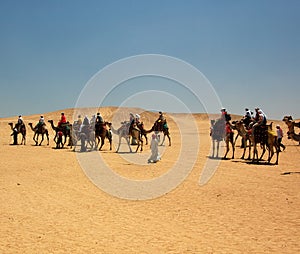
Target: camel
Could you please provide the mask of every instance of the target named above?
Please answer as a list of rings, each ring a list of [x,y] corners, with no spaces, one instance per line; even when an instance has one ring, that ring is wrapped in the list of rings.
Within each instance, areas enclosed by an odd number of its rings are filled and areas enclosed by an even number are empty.
[[[251,142],[248,131],[246,130],[245,125],[244,125],[242,120],[238,121],[234,121],[232,122],[233,124],[234,130],[235,128],[238,132],[237,138],[239,134],[242,138],[242,142],[244,150],[241,159],[245,159],[244,158],[246,152],[247,146],[247,141],[249,141],[249,152],[247,160],[250,160],[251,154]],[[235,140],[234,144],[236,142],[236,138]]]
[[[144,136],[146,141],[145,145],[148,145],[148,141],[147,134],[151,132],[152,132],[152,130],[148,131],[144,128],[144,124],[145,123],[141,122],[137,124],[137,126],[141,132],[141,136],[143,137]]]
[[[165,138],[167,135],[169,142],[169,146],[171,146],[171,139],[169,131],[169,128],[165,128],[164,125],[165,124],[162,124],[156,121],[152,127],[151,130],[145,132],[148,133],[154,131],[155,133],[162,132],[164,133],[162,134],[164,134],[162,143],[160,145],[162,146],[164,144]]]
[[[42,138],[41,143],[40,141],[39,145],[40,147],[44,139],[44,135],[46,135],[47,139],[47,145],[49,145],[49,135],[48,130],[45,124],[41,126],[33,128],[33,124],[32,123],[28,123],[28,124],[34,133],[33,139],[35,142],[37,146],[38,144],[38,138],[41,133]]]
[[[277,142],[277,138],[276,134],[272,131],[272,122],[271,124],[264,126],[256,127],[255,132],[256,133],[249,135],[252,145],[253,143],[253,155],[252,160],[253,164],[256,160],[257,164],[262,158],[265,153],[267,147],[269,151],[268,160],[269,164],[274,154],[274,148],[275,148],[277,156],[275,164],[278,165],[279,149]],[[263,150],[261,155],[259,159],[258,156],[257,144],[261,144],[260,145]]]
[[[112,150],[112,135],[110,130],[111,129],[107,130],[107,126],[111,127],[111,123],[105,122],[102,124],[96,124],[95,127],[95,132],[96,146],[96,150],[99,145],[101,139],[101,144],[99,148],[99,152],[101,150],[104,144],[105,139],[106,137],[109,141],[110,145],[110,150]]]
[[[139,148],[140,147],[141,147],[140,151],[143,151],[143,141],[141,137],[141,133],[139,129],[133,128],[129,134],[129,130],[130,124],[127,122],[122,122],[121,125],[122,123],[121,127],[116,130],[111,123],[111,125],[110,125],[112,133],[113,133],[119,136],[119,141],[118,146],[116,152],[118,152],[121,144],[121,140],[123,137],[126,141],[128,145],[130,152],[132,152],[132,150],[130,146],[130,135],[133,139],[134,137],[137,141],[137,147],[135,152],[137,152]]]
[[[18,124],[14,124],[16,125],[13,127],[13,123],[8,123],[8,124],[11,128],[13,132],[13,133],[10,135],[14,137],[14,141],[13,145],[18,145],[18,134],[21,134],[22,136],[21,146],[23,143],[25,146],[26,142],[26,129],[25,124],[22,124],[19,128]]]
[[[288,127],[289,131],[287,132],[288,136],[288,138],[293,140],[299,142],[299,146],[300,144],[300,134],[296,134],[294,130],[294,128],[295,126],[299,128],[300,128],[300,122],[296,123],[294,122],[296,121],[293,121],[291,116],[285,116],[283,119],[283,120],[286,124]]]
[[[57,135],[58,131],[62,131],[64,135],[64,140],[63,145],[65,145],[68,136],[69,140],[69,144],[68,145],[72,147],[72,135],[71,133],[72,125],[68,123],[67,124],[63,124],[59,127],[54,126],[53,120],[48,120],[48,121],[51,125],[52,129],[54,130],[56,134],[54,138],[55,143],[56,143]]]
[[[73,148],[73,151],[75,151],[77,144],[78,141],[81,141],[81,150],[79,151],[83,152],[87,150],[88,145],[90,145],[91,149],[93,149],[95,145],[95,149],[97,149],[96,143],[95,132],[94,132],[92,127],[90,126],[86,126],[86,128],[83,127],[81,131],[82,132],[79,132],[80,128],[80,124],[79,126],[77,122],[74,122],[73,126],[72,124],[71,139],[72,141],[70,145],[70,148]]]
[[[268,159],[268,163],[270,163],[272,158],[274,154],[274,148],[276,152],[276,160],[275,164],[278,165],[278,163],[280,148],[277,140],[277,136],[276,132],[273,131],[272,126],[273,122],[270,123],[272,124],[267,125],[268,137],[268,141],[267,145],[269,152]]]
[[[215,157],[215,143],[217,143],[216,159],[217,158],[219,158],[219,145],[221,141],[225,140],[226,146],[226,151],[224,157],[223,155],[223,159],[226,159],[228,153],[230,149],[229,147],[229,143],[231,143],[233,151],[232,155],[232,159],[234,159],[234,154],[235,150],[234,146],[233,133],[230,133],[226,134],[225,131],[225,122],[221,119],[216,120],[218,121],[212,120],[211,121],[211,130],[210,135],[212,139],[213,146],[213,150],[212,157]]]
[[[281,121],[284,121],[289,127],[289,123],[293,124],[294,127],[296,127],[300,128],[300,122],[297,122],[297,123],[293,120],[292,116],[284,116],[283,120]]]

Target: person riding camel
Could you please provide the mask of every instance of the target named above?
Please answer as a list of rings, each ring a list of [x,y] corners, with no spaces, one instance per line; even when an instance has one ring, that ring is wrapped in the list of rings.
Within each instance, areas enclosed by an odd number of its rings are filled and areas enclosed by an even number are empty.
[[[129,115],[129,128],[128,132],[131,133],[131,131],[134,127],[135,123],[135,118],[134,114],[130,112]]]
[[[157,124],[159,130],[169,129],[168,128],[168,127],[166,119],[163,113],[164,112],[159,111],[159,116],[155,123]]]
[[[88,132],[90,126],[90,122],[87,116],[85,116],[82,124],[80,127],[79,132],[89,133]]]
[[[81,115],[78,115],[77,122],[77,123],[79,127],[82,123],[82,120]]]
[[[64,113],[61,113],[61,119],[58,123],[58,127],[61,127],[62,124],[67,123],[66,117]]]
[[[221,111],[221,117],[225,122],[229,122],[231,119],[231,117],[227,112],[225,108],[222,108]]]
[[[93,115],[90,120],[90,125],[94,127],[96,122],[96,115]]]
[[[104,122],[103,117],[102,117],[100,112],[98,112],[96,118],[96,124],[103,124]]]
[[[243,120],[243,124],[244,123],[246,128],[249,129],[250,123],[252,122],[253,118],[253,112],[252,112],[247,108],[245,108],[245,114],[242,120]]]
[[[43,128],[41,127],[45,125],[45,121],[44,116],[40,116],[40,117],[39,121],[35,127],[36,128]]]
[[[24,123],[23,119],[21,115],[19,115],[17,122],[16,126],[15,124],[16,131],[20,132],[21,126],[25,124]]]
[[[265,126],[267,124],[267,120],[266,116],[263,111],[259,108],[255,108],[256,114],[254,118],[254,123],[251,129],[251,132],[254,133],[255,129],[260,126]]]

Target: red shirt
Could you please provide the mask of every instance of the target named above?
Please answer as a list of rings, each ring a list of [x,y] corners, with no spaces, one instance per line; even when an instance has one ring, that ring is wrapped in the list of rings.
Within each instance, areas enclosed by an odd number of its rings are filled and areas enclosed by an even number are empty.
[[[66,116],[64,115],[61,116],[61,121],[59,122],[64,123],[68,122],[66,120]]]

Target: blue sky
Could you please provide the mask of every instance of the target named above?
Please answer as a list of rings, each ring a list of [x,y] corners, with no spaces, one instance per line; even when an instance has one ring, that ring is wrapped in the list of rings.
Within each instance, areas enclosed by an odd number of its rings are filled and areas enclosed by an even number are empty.
[[[0,88],[0,116],[4,117],[21,114],[25,115],[45,112],[74,107],[80,93],[90,78],[107,65],[124,58],[141,54],[161,54],[181,59],[199,69],[211,83],[224,106],[232,114],[243,114],[245,107],[253,108],[260,106],[271,119],[281,119],[283,115],[290,114],[300,119],[299,101],[300,87],[300,1],[255,0],[243,1],[238,0],[186,1],[69,1],[5,1],[1,0],[0,5]],[[124,94],[121,88],[108,103],[121,105]],[[148,95],[147,109],[151,109],[151,99],[153,102],[153,109],[159,109],[161,103]],[[179,110],[171,104],[161,106],[167,111]],[[189,105],[189,109],[194,112],[203,112],[201,107]],[[130,81],[123,85],[134,91],[135,85]],[[161,81],[161,86],[172,87],[169,81]],[[138,107],[143,107],[143,100],[135,100]]]

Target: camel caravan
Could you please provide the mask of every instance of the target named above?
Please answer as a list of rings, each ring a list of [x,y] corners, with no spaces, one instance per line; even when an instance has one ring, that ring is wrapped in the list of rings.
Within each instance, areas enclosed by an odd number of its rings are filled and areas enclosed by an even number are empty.
[[[276,127],[276,132],[273,128],[273,122],[267,125],[267,119],[265,113],[259,108],[255,108],[256,113],[254,117],[253,113],[247,108],[245,109],[246,113],[240,120],[234,121],[231,122],[231,117],[227,112],[225,108],[221,108],[222,113],[220,118],[216,120],[211,120],[211,127],[210,134],[212,141],[212,153],[211,158],[219,158],[219,145],[221,141],[225,141],[226,146],[226,150],[222,159],[226,159],[231,146],[232,150],[232,154],[231,158],[234,159],[235,147],[236,140],[240,136],[242,140],[241,148],[243,148],[243,152],[241,159],[251,160],[252,163],[258,163],[262,161],[264,155],[268,150],[268,156],[267,163],[270,164],[273,157],[276,153],[275,165],[278,165],[279,155],[282,147],[285,151],[285,147],[281,142],[283,135],[282,130],[278,124]],[[295,133],[294,127],[300,128],[300,123],[295,123],[291,116],[286,116],[282,119],[287,125],[289,130],[287,134],[289,139],[292,139],[300,143],[300,134]],[[233,130],[238,131],[235,139]],[[248,147],[248,158],[245,157],[247,149]],[[258,147],[260,147],[261,153],[259,156]],[[250,152],[253,147],[253,153]]]
[[[144,138],[146,146],[148,143],[147,134],[154,132],[160,141],[160,133],[164,136],[160,145],[164,145],[166,136],[171,147],[171,139],[168,125],[165,117],[163,113],[159,111],[159,117],[148,131],[144,126],[139,115],[130,113],[129,121],[122,121],[120,127],[116,128],[109,122],[105,121],[99,112],[90,119],[86,115],[83,120],[79,114],[78,119],[71,124],[66,119],[63,112],[59,121],[55,127],[54,120],[47,120],[55,134],[54,141],[58,150],[67,146],[75,151],[80,141],[80,152],[84,152],[90,150],[102,150],[105,144],[106,139],[109,144],[109,150],[112,150],[112,140],[113,134],[118,135],[118,142],[116,152],[118,152],[122,143],[123,138],[130,152],[132,152],[132,145],[136,146],[135,152],[143,152]],[[267,163],[271,163],[272,158],[275,156],[275,163],[277,166],[281,149],[286,147],[280,142],[283,136],[282,130],[278,124],[274,130],[273,122],[267,123],[266,115],[260,108],[255,109],[255,115],[247,108],[245,109],[246,113],[240,120],[231,121],[231,117],[227,112],[225,108],[221,108],[221,117],[215,120],[211,120],[210,135],[212,142],[212,153],[210,158],[214,158],[227,159],[231,151],[231,159],[235,159],[235,145],[239,136],[241,139],[243,153],[240,159],[249,160],[253,163],[258,163],[263,161],[263,157],[267,151]],[[27,124],[34,133],[33,138],[35,145],[41,146],[46,137],[47,145],[49,145],[49,131],[42,115],[35,127],[32,122]],[[13,145],[18,145],[18,136],[22,137],[20,144],[26,145],[26,127],[21,115],[16,124],[8,123],[12,131],[13,141]],[[295,133],[295,128],[300,128],[300,122],[296,123],[291,116],[286,116],[282,119],[286,124],[288,128],[288,138],[300,143],[300,134]],[[225,153],[221,158],[219,155],[220,143],[225,141]]]
[[[165,137],[167,137],[169,141],[169,146],[171,146],[171,139],[168,126],[167,121],[162,112],[159,112],[159,118],[154,123],[151,129],[147,130],[144,128],[144,124],[140,120],[140,116],[130,113],[130,120],[121,122],[121,126],[117,129],[109,122],[105,121],[99,112],[90,119],[86,115],[83,120],[79,114],[78,119],[72,124],[67,121],[64,113],[61,113],[61,119],[55,127],[54,121],[50,119],[48,122],[55,134],[54,139],[56,146],[55,148],[60,149],[64,148],[67,144],[74,152],[80,140],[80,151],[85,152],[89,150],[97,150],[101,151],[107,139],[109,143],[109,150],[112,150],[112,134],[117,134],[119,142],[116,151],[118,153],[123,139],[125,139],[130,152],[132,152],[131,145],[136,145],[136,150],[134,152],[143,151],[143,136],[146,141],[146,146],[148,142],[147,134],[153,132],[157,133],[160,136],[159,132],[163,134],[163,140],[160,145],[164,145]],[[41,146],[45,138],[47,139],[47,145],[49,145],[49,132],[43,116],[41,116],[38,123],[34,126],[32,122],[28,124],[30,128],[34,133],[33,139],[36,145]],[[18,137],[20,133],[22,137],[21,145],[26,145],[26,127],[21,115],[19,118],[16,124],[9,123],[12,131],[13,141],[13,145],[18,145]]]

